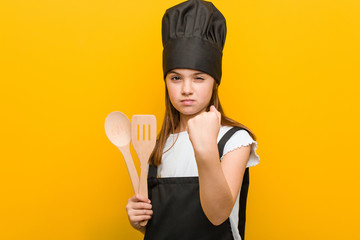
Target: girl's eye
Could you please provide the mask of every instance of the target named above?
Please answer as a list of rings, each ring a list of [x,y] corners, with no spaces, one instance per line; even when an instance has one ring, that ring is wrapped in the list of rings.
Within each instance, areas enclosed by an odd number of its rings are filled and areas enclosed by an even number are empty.
[[[174,76],[170,79],[173,80],[178,80],[181,79],[177,76]]]
[[[195,78],[198,80],[204,80],[204,78],[200,77]]]

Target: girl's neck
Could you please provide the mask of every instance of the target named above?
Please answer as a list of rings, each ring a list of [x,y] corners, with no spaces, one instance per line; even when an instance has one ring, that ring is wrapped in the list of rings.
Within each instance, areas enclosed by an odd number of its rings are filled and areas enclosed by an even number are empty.
[[[175,133],[184,132],[182,131],[187,131],[187,124],[188,120],[192,118],[193,117],[195,116],[182,115],[181,113],[179,124],[177,128],[175,129]]]

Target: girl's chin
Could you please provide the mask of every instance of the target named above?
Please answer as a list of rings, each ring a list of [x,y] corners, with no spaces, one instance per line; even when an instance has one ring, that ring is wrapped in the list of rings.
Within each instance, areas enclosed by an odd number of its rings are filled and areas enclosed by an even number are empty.
[[[193,116],[198,114],[202,112],[201,110],[192,108],[181,108],[177,110],[183,115],[188,116]]]
[[[178,107],[176,108],[181,114],[186,115],[192,115],[196,113],[197,111],[192,107],[186,106],[188,107]]]

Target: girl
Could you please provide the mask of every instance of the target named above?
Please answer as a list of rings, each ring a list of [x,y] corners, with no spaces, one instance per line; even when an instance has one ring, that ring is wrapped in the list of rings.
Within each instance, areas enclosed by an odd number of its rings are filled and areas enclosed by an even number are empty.
[[[245,207],[239,203],[240,190],[242,191],[243,177],[248,167],[258,164],[260,158],[256,153],[257,144],[255,135],[243,125],[225,116],[218,95],[218,88],[221,78],[222,51],[226,35],[226,24],[225,19],[212,3],[199,0],[189,0],[166,10],[162,21],[163,53],[163,65],[165,84],[165,99],[166,109],[164,121],[154,150],[150,158],[148,179],[149,199],[137,194],[130,198],[126,207],[130,223],[136,229],[145,234],[145,239],[157,240],[168,239],[244,239],[244,224],[240,229],[239,208],[244,211]],[[139,224],[145,220],[150,220],[145,227]]]

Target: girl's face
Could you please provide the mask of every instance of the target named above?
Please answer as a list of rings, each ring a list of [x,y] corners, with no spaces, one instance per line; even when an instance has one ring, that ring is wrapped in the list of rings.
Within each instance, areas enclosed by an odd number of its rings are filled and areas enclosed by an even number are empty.
[[[166,76],[166,84],[168,91],[170,100],[173,106],[183,115],[191,116],[192,115],[196,115],[205,111],[209,103],[212,96],[213,85],[215,84],[215,79],[208,74],[197,70],[187,69],[172,69]]]

